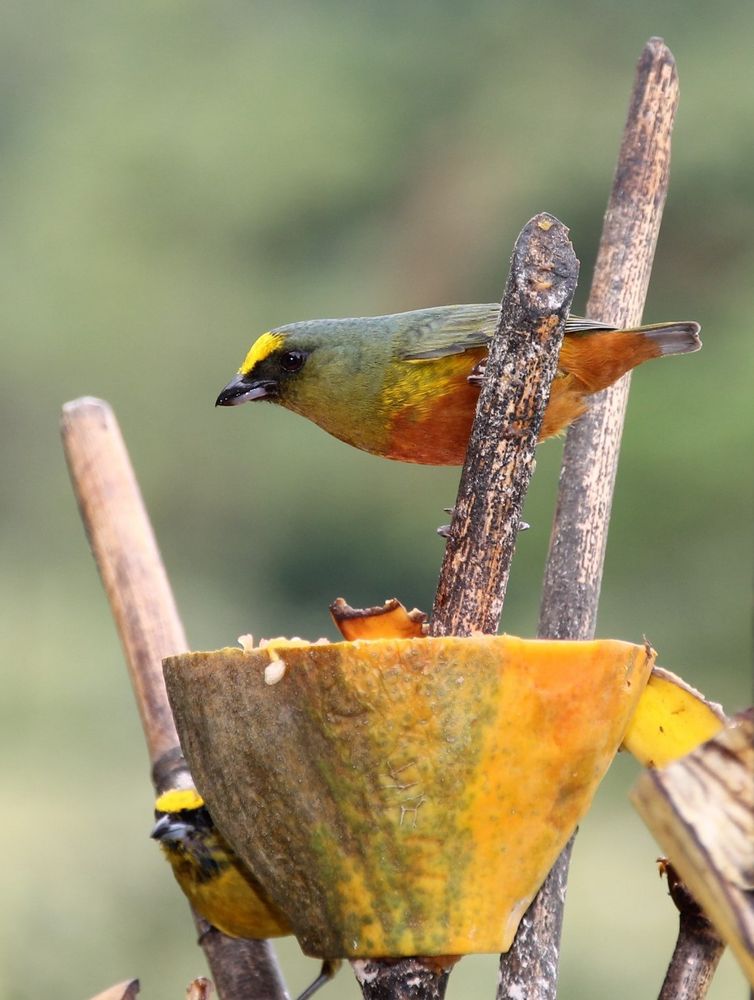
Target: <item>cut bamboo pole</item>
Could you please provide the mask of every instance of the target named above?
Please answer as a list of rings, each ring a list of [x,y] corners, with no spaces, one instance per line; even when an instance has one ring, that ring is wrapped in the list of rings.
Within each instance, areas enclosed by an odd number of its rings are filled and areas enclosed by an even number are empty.
[[[82,520],[112,611],[124,651],[145,736],[156,793],[191,780],[182,756],[165,689],[161,665],[163,657],[185,651],[188,646],[162,560],[118,424],[109,405],[99,399],[81,398],[63,405],[61,431],[64,449]],[[280,1000],[288,998],[269,942],[227,938],[194,914],[200,944],[205,953],[220,1000],[242,1000],[251,996]]]

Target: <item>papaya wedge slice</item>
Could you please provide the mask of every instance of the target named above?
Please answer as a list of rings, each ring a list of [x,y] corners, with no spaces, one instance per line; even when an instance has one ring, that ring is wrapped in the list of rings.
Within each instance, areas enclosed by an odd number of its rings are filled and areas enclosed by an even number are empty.
[[[676,675],[662,668],[654,667],[625,735],[622,747],[631,753],[643,766],[661,768],[687,754],[719,733],[725,726],[726,718],[720,706],[709,701],[700,693]]]

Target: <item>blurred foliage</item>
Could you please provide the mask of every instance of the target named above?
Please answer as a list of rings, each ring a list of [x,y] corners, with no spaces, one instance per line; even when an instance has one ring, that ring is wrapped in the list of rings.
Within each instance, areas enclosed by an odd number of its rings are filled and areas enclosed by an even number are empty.
[[[10,0],[0,41],[0,174],[4,194],[0,270],[5,332],[0,431],[3,460],[0,591],[6,684],[1,723],[6,757],[3,888],[4,996],[85,998],[121,978],[140,976],[145,997],[181,996],[186,981],[204,970],[185,908],[148,834],[152,804],[141,734],[114,630],[86,547],[60,452],[56,424],[61,402],[86,393],[108,398],[121,420],[193,645],[215,648],[242,633],[332,635],[325,608],[335,596],[370,604],[392,595],[428,609],[443,548],[433,532],[455,495],[456,471],[400,466],[353,451],[297,417],[262,406],[215,412],[211,405],[256,334],[270,326],[312,316],[386,312],[436,303],[498,299],[515,233],[536,210],[551,210],[569,224],[582,265],[584,301],[636,59],[648,35],[664,35],[679,61],[682,86],[671,186],[646,319],[697,318],[704,324],[704,353],[646,366],[634,378],[605,573],[599,633],[634,640],[647,634],[667,664],[734,711],[750,700],[751,326],[754,202],[750,5],[667,2],[397,3],[133,0],[129,4]],[[578,840],[565,925],[563,1000],[655,996],[675,934],[675,916],[654,871],[655,847],[624,798],[635,768],[622,759],[609,777]],[[507,631],[532,634],[561,448],[552,442],[541,449],[503,622]],[[492,996],[496,958],[464,960],[451,979],[449,997]],[[315,967],[288,941],[281,950],[292,990],[304,984]],[[719,1000],[743,993],[742,975],[727,958],[710,994]],[[354,997],[356,984],[346,971],[326,996]]]

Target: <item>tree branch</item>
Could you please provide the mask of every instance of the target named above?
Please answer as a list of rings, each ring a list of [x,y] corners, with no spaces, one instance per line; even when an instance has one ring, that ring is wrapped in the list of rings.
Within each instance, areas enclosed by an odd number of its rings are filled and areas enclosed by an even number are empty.
[[[166,692],[161,665],[163,657],[185,651],[188,645],[158,548],[118,424],[110,407],[100,399],[84,398],[64,404],[61,421],[63,445],[79,509],[121,639],[144,731],[156,792],[192,781],[182,755]],[[221,1000],[242,1000],[251,996],[280,1000],[287,998],[275,957],[267,942],[227,938],[194,914],[200,940]]]
[[[429,628],[431,635],[470,635],[474,630],[495,634],[499,624],[524,498],[533,471],[537,438],[557,366],[564,326],[576,286],[579,267],[565,227],[555,218],[544,213],[534,217],[523,229],[515,244],[498,327],[490,345],[486,371],[464,465]]]
[[[513,554],[523,500],[533,470],[536,441],[556,368],[564,327],[576,285],[579,267],[564,226],[555,218],[543,213],[533,218],[523,229],[515,244],[498,327],[491,343],[485,374],[458,493],[429,630],[431,635],[470,635],[474,630],[496,633]],[[450,962],[441,963],[436,959],[417,957],[394,962],[379,959],[354,968],[366,1000],[404,998],[414,1000],[441,1000],[445,993]]]
[[[678,81],[674,58],[661,39],[651,38],[645,47],[638,65],[594,273],[586,315],[612,325],[627,326],[640,323],[669,180],[670,139],[678,98]],[[590,639],[594,634],[618,457],[630,380],[628,374],[612,387],[594,398],[587,413],[567,432],[558,497],[542,595],[538,634],[542,637],[565,639]],[[560,936],[571,844],[567,846],[523,919],[512,949],[502,957],[497,1000],[510,1000],[525,994],[529,1000],[552,1000],[556,995]]]
[[[684,884],[671,864],[666,861],[662,866],[668,881],[669,893],[679,912],[679,932],[673,955],[658,1000],[704,1000],[725,947],[713,925]]]
[[[370,1000],[444,1000],[449,976],[453,962],[444,966],[430,958],[410,957],[396,960],[352,960],[351,964],[364,997]]]

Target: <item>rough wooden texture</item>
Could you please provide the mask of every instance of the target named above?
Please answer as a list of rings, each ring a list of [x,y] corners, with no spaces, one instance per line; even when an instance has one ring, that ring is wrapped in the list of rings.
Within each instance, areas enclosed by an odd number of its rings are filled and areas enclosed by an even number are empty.
[[[204,977],[199,977],[191,982],[186,992],[186,996],[187,1000],[210,1000],[213,992],[213,986],[211,982]]]
[[[622,328],[640,323],[669,180],[670,139],[678,98],[678,81],[674,58],[661,39],[653,38],[647,43],[639,61],[600,244],[586,315]],[[588,639],[594,635],[618,456],[630,380],[629,374],[612,387],[592,399],[589,411],[569,429],[565,444],[557,503],[543,586],[538,634],[543,637]],[[525,995],[528,1000],[552,1000],[556,996],[560,937],[570,846],[560,858],[522,922],[512,949],[502,957],[497,1000],[512,1000]]]
[[[659,995],[659,1000],[702,1000],[706,996],[714,974],[724,950],[724,944],[704,912],[678,876],[672,865],[666,862],[663,866],[663,872],[667,878],[669,893],[679,912],[679,931],[674,953]]]
[[[156,792],[190,782],[168,701],[161,666],[162,658],[187,649],[187,641],[144,504],[117,421],[108,403],[90,397],[66,403],[62,410],[61,433],[72,482],[89,542],[109,601],[124,651],[145,735]],[[287,997],[273,952],[266,942],[226,938],[194,914],[195,924],[221,1000],[241,1000],[250,996],[282,1000]]]
[[[356,960],[351,963],[363,995],[370,1000],[444,1000],[452,963],[444,967],[428,959],[406,958],[398,961],[380,960]]]
[[[430,635],[469,635],[476,630],[493,633],[497,631],[525,494],[533,469],[537,436],[557,364],[565,324],[578,278],[578,263],[562,223],[542,213],[526,224],[515,245],[499,325],[493,339],[452,520],[429,629]],[[361,982],[364,998],[374,1000],[391,995],[402,996],[412,969],[386,964],[374,982]],[[427,968],[418,997],[444,996],[447,973]]]
[[[90,1000],[136,1000],[140,991],[140,985],[139,980],[135,979],[117,984],[95,996]]]
[[[530,221],[520,233],[514,249],[498,327],[490,347],[486,371],[455,506],[429,628],[430,635],[469,635],[476,630],[492,633],[497,631],[510,569],[523,501],[533,470],[536,441],[556,369],[563,331],[578,279],[578,263],[562,223],[543,212]],[[448,973],[427,965],[419,978],[413,966],[372,963],[380,968],[376,979],[360,981],[365,1000],[395,997],[435,998],[444,996]]]
[[[691,753],[662,769],[643,771],[632,792],[632,801],[690,892],[698,902],[724,942],[731,947],[750,983],[754,986],[754,707],[732,719],[723,731]],[[717,964],[714,953],[700,953],[697,947],[695,980],[704,983],[714,970],[703,966]],[[677,993],[692,1000],[704,993]]]
[[[491,343],[483,383],[448,538],[429,629],[431,635],[469,635],[474,631],[497,632],[524,498],[532,474],[537,437],[556,369],[565,323],[576,286],[579,267],[564,224],[543,212],[528,222],[516,240],[498,326]]]
[[[639,62],[603,229],[587,309],[587,316],[621,328],[640,324],[669,181],[671,132],[678,101],[678,80],[673,55],[660,39],[649,40]],[[627,374],[615,385],[594,397],[586,414],[569,429],[565,444],[558,498],[541,600],[539,635],[550,637],[587,639],[594,636],[611,507],[630,378]]]
[[[534,901],[522,918],[512,947],[501,956],[497,996],[498,1000],[515,1000],[519,997],[546,1000],[556,997],[559,965],[559,945],[561,936],[568,877],[568,868],[575,838],[575,833],[569,840],[547,877]],[[520,984],[524,992],[516,992]]]

